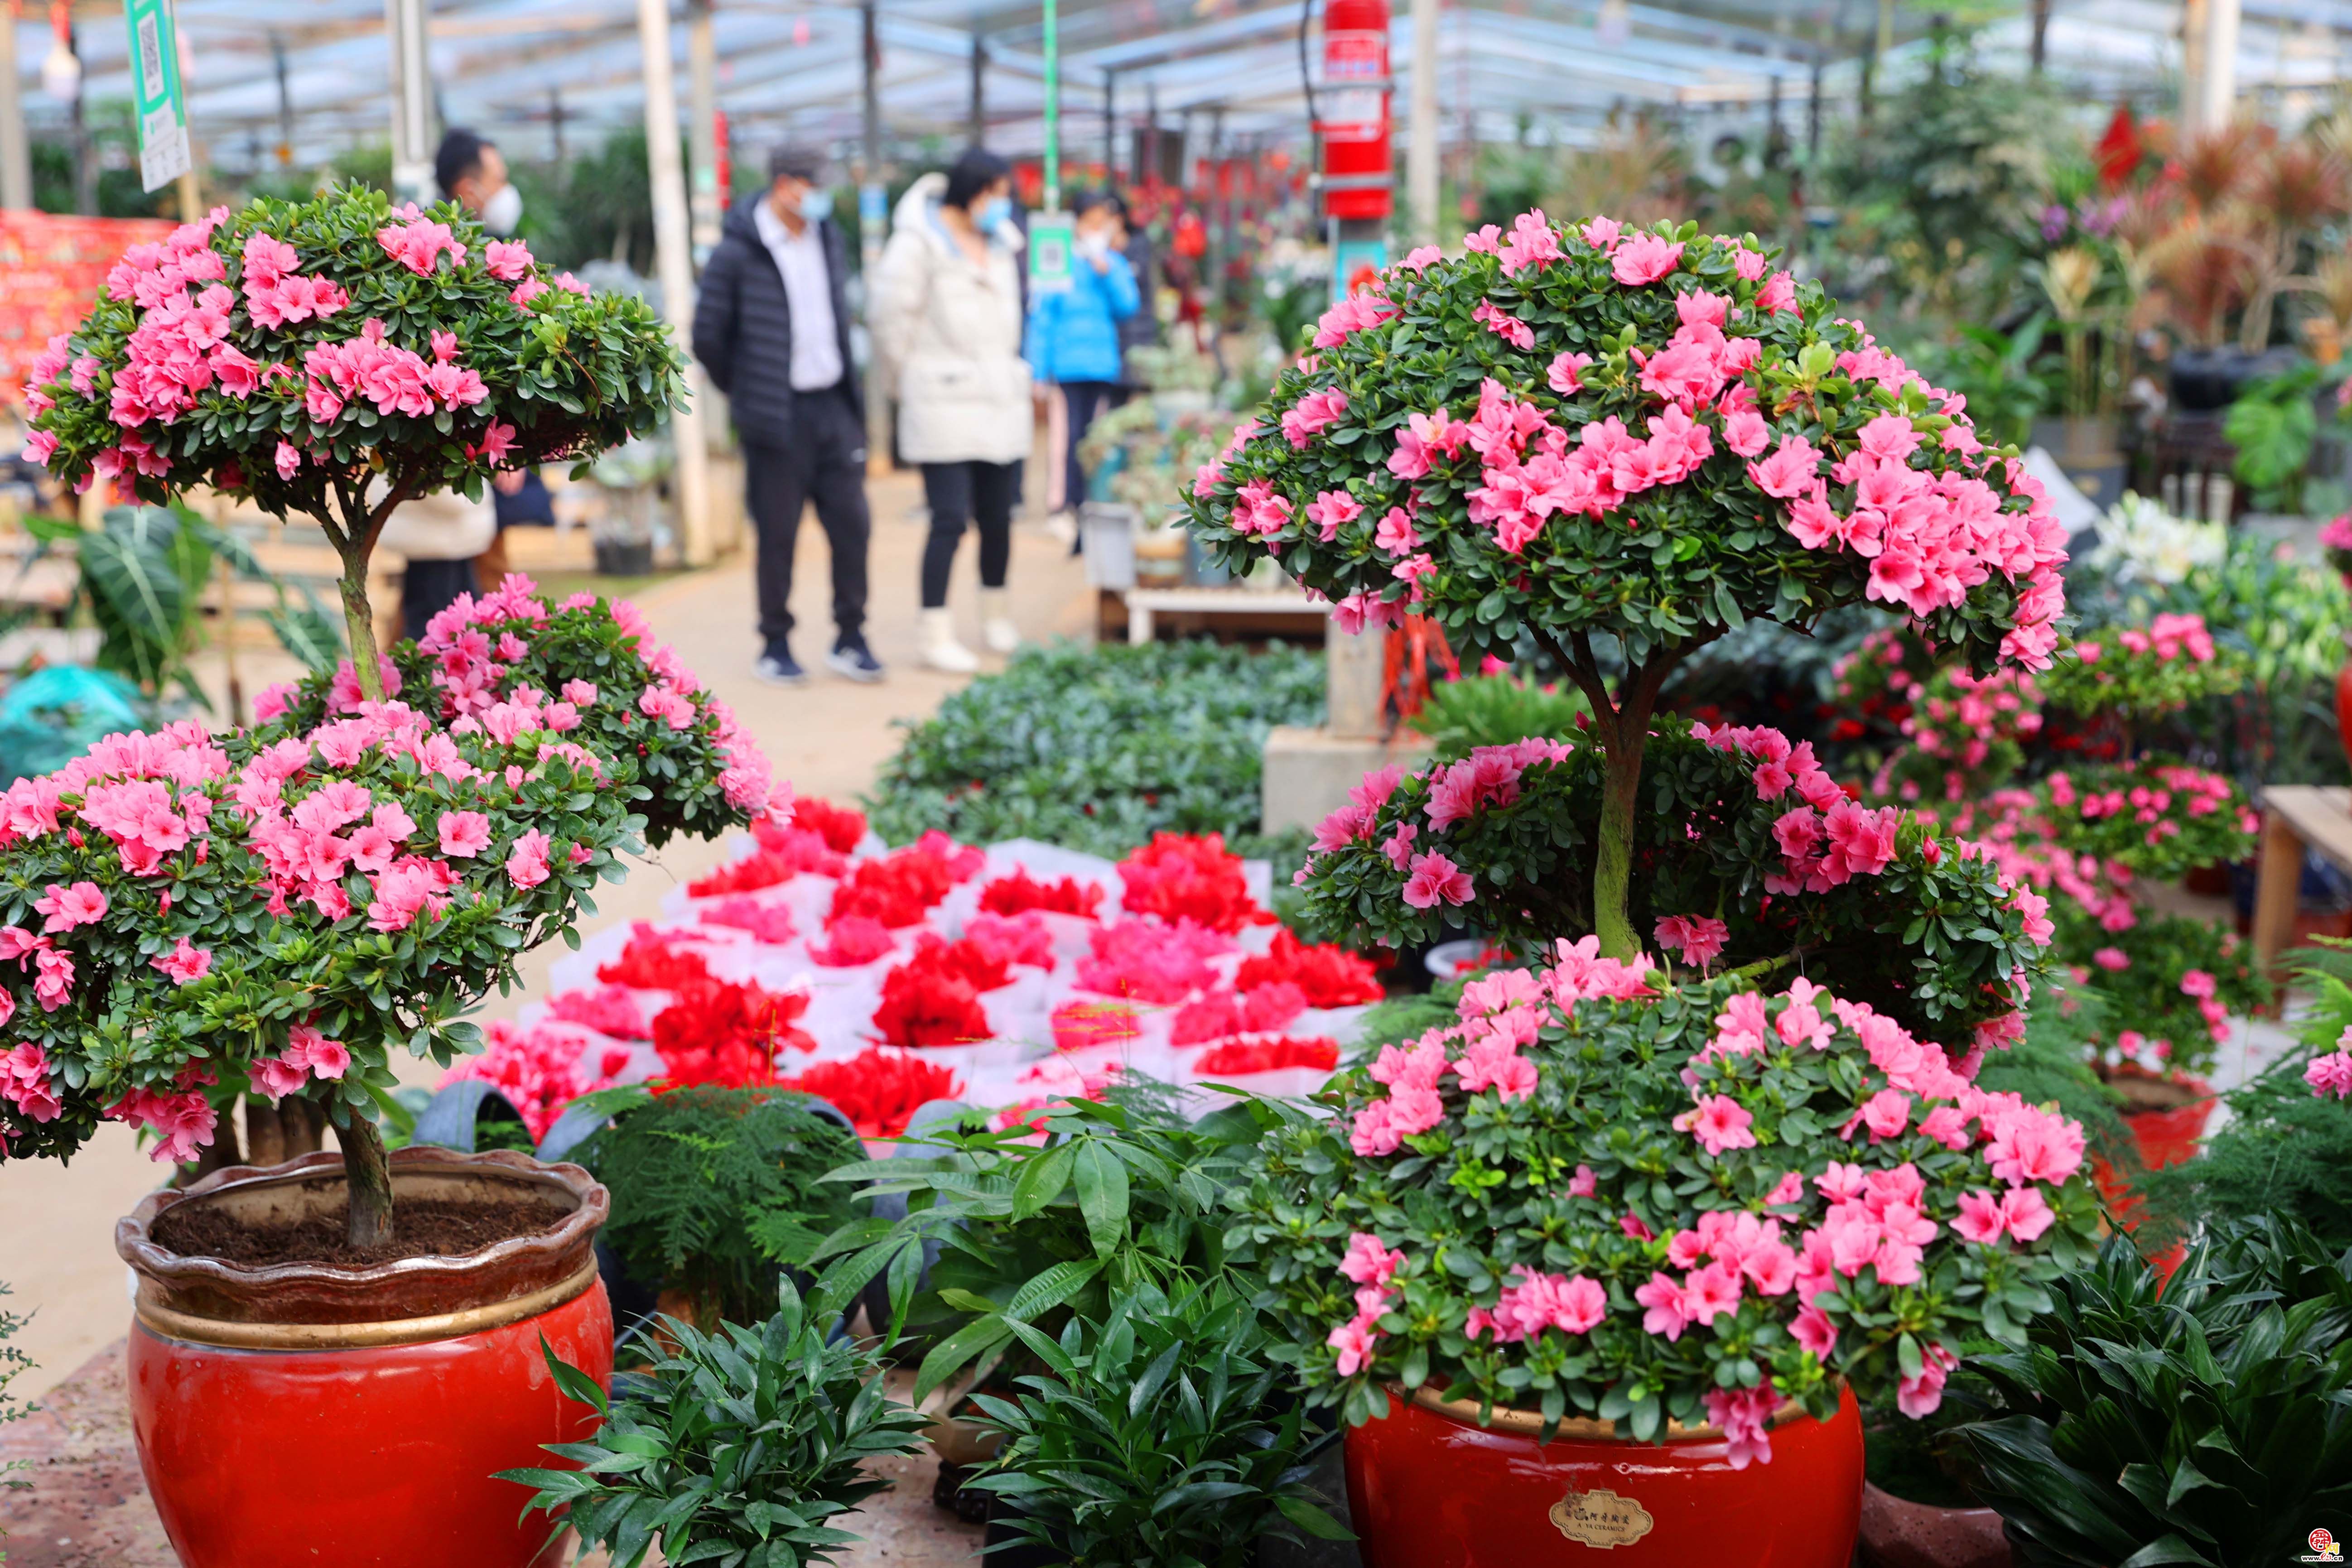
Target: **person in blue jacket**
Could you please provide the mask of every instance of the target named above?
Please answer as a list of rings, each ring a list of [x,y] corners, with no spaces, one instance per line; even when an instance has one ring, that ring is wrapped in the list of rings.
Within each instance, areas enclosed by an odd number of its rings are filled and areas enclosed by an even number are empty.
[[[1025,354],[1036,382],[1060,386],[1066,404],[1064,506],[1073,513],[1087,497],[1087,478],[1077,455],[1078,444],[1095,418],[1114,398],[1123,365],[1118,322],[1138,311],[1141,301],[1133,268],[1122,252],[1125,236],[1117,204],[1106,193],[1087,193],[1073,201],[1074,248],[1071,286],[1064,291],[1033,294],[1026,329]]]

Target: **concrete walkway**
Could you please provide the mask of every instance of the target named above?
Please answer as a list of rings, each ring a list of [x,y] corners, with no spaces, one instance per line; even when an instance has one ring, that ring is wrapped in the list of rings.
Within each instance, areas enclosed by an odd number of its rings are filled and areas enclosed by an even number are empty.
[[[876,480],[869,490],[874,518],[868,631],[873,649],[891,672],[881,685],[853,685],[821,670],[831,631],[826,545],[812,517],[803,528],[794,598],[796,654],[815,672],[808,687],[780,689],[752,680],[754,597],[747,559],[661,582],[637,600],[654,627],[757,737],[777,772],[804,792],[852,804],[901,741],[895,721],[924,717],[965,680],[917,668],[918,565],[927,529],[918,479],[902,474]],[[0,1281],[15,1290],[1,1304],[34,1318],[15,1342],[37,1364],[11,1391],[37,1397],[122,1334],[128,1321],[126,1270],[112,1249],[113,1225],[163,1174],[136,1148],[130,1130],[110,1123],[73,1161],[0,1163]],[[1092,612],[1081,565],[1039,527],[1016,526],[1011,582],[1016,616],[1027,638],[1087,634]],[[590,925],[651,916],[670,887],[704,873],[722,857],[719,844],[679,841],[635,869],[626,883],[606,891]],[[980,648],[973,540],[966,538],[950,596],[968,646]],[[506,1018],[544,988],[545,966],[566,949],[559,942],[524,958],[522,992],[488,999],[478,1018]],[[427,1063],[409,1063],[404,1081],[429,1086],[436,1074]]]

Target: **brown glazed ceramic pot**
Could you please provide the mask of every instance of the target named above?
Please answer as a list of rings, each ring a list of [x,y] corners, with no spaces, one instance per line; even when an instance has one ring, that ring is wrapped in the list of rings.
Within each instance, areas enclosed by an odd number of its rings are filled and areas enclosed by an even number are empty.
[[[1861,1516],[1860,1544],[1863,1560],[1872,1568],[2013,1568],[2014,1557],[2006,1538],[2000,1514],[1990,1509],[1942,1507],[1905,1500],[1865,1482]]]

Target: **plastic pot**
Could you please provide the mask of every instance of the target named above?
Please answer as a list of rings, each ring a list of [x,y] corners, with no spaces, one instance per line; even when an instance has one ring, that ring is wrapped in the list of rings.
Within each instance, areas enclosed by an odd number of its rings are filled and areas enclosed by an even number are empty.
[[[1727,1441],[1716,1428],[1671,1427],[1664,1442],[1643,1443],[1619,1437],[1607,1421],[1565,1420],[1551,1442],[1539,1442],[1539,1417],[1499,1409],[1487,1427],[1477,1426],[1475,1405],[1448,1405],[1427,1389],[1412,1397],[1394,1388],[1389,1416],[1347,1431],[1346,1458],[1349,1509],[1366,1568],[1526,1568],[1588,1563],[1605,1549],[1610,1568],[1685,1568],[1691,1564],[1736,1561],[1745,1568],[1847,1568],[1857,1537],[1864,1466],[1862,1423],[1850,1391],[1831,1422],[1817,1422],[1790,1406],[1774,1421],[1770,1461],[1731,1469]]]
[[[229,1166],[181,1191],[154,1193],[117,1227],[117,1247],[138,1279],[128,1366],[133,1432],[146,1481],[167,1534],[184,1568],[554,1568],[568,1550],[540,1515],[520,1521],[529,1489],[491,1478],[499,1469],[557,1463],[541,1446],[590,1436],[595,1413],[564,1398],[547,1372],[541,1343],[601,1382],[610,1379],[614,1326],[591,1249],[608,1195],[578,1166],[543,1166],[511,1151],[471,1155],[420,1145],[391,1154],[395,1199],[554,1197],[571,1210],[553,1228],[457,1257],[406,1259],[360,1269],[299,1263],[256,1267],[169,1253],[150,1238],[155,1218],[176,1204],[211,1205],[256,1221],[341,1208],[344,1185],[341,1155],[323,1151],[273,1167]]]

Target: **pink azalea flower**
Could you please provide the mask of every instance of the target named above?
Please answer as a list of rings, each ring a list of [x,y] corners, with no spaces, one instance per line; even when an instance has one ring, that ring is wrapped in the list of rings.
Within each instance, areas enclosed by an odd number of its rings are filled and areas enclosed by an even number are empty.
[[[1691,1132],[1709,1155],[1720,1156],[1727,1149],[1753,1147],[1758,1144],[1751,1129],[1753,1118],[1749,1112],[1728,1095],[1703,1095],[1694,1109],[1675,1118],[1675,1130]]]
[[[46,916],[43,928],[46,933],[57,934],[100,920],[110,907],[106,895],[94,883],[85,880],[66,887],[50,883],[45,894],[34,903],[33,908]]]
[[[1592,1197],[1597,1194],[1597,1176],[1589,1165],[1580,1164],[1577,1167],[1567,1190],[1571,1197]]]
[[[1563,396],[1575,395],[1582,390],[1580,372],[1593,362],[1591,355],[1572,351],[1564,350],[1555,357],[1548,370],[1547,382],[1553,391]]]
[[[1689,1320],[1685,1309],[1684,1291],[1667,1274],[1654,1271],[1649,1281],[1633,1291],[1635,1301],[1646,1309],[1643,1325],[1645,1333],[1664,1334],[1670,1342],[1677,1341]]]
[[[178,986],[185,986],[201,978],[208,973],[213,962],[213,954],[208,950],[195,948],[186,936],[179,937],[173,952],[151,959],[152,966],[167,976]]]
[[[1645,232],[1622,240],[1613,253],[1612,270],[1616,281],[1627,287],[1640,287],[1654,283],[1675,270],[1682,259],[1685,247],[1680,242],[1671,242]]]
[[[1425,909],[1443,904],[1460,905],[1469,904],[1475,895],[1475,885],[1470,877],[1445,855],[1432,852],[1412,856],[1408,880],[1402,894],[1405,903],[1412,907]]]

